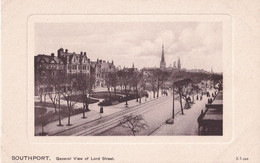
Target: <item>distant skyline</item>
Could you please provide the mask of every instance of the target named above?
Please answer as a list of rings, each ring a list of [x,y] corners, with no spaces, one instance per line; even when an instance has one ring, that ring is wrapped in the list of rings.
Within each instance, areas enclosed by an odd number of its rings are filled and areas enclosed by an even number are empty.
[[[133,62],[136,68],[151,67],[159,67],[160,63],[162,48],[162,44],[164,44],[165,58],[167,67],[173,64],[180,57],[183,68],[190,69],[203,69],[210,72],[212,66],[214,72],[222,72],[222,60],[223,56],[222,51],[222,22],[205,22],[201,23],[197,22],[141,22],[143,23],[136,22],[132,23],[123,22],[113,23],[105,22],[103,23],[41,23],[35,24],[35,55],[42,54],[50,55],[53,52],[57,57],[57,50],[62,47],[70,52],[80,53],[82,51],[87,52],[87,56],[93,61],[97,60],[97,58],[111,62],[113,60],[116,66],[127,67],[131,67]]]

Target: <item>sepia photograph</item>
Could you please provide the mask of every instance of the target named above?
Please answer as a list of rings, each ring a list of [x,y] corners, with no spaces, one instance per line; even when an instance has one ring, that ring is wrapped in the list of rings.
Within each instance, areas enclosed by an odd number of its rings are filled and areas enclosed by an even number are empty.
[[[41,136],[223,136],[223,26],[222,22],[179,21],[174,22],[97,22],[89,23],[83,22],[35,23],[34,30],[34,58],[34,136]]]
[[[161,1],[147,0],[143,1],[137,0],[126,1],[112,0],[92,1],[88,0],[64,1],[39,0],[35,1],[1,0],[1,29],[0,84],[1,122],[0,136],[1,140],[0,159],[3,163],[92,163],[98,162],[113,163],[231,163],[247,162],[259,163],[260,139],[259,135],[260,123],[258,103],[260,95],[259,77],[260,64],[260,32],[259,27],[260,1],[232,0],[225,1],[213,0],[182,1],[166,0]]]

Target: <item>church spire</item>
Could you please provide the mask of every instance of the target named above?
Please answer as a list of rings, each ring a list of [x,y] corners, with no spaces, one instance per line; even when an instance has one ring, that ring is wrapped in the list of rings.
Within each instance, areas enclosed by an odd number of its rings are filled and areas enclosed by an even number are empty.
[[[161,57],[160,68],[164,69],[165,67],[166,69],[166,65],[164,53],[164,44],[162,44],[162,53]]]
[[[161,62],[165,62],[164,51],[164,44],[162,44],[162,51]]]
[[[177,62],[178,66],[179,71],[181,68],[181,64],[180,57],[178,57],[178,64]]]

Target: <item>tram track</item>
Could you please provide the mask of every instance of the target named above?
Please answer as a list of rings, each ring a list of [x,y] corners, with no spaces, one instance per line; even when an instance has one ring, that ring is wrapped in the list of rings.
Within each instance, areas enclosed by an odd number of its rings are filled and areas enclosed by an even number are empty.
[[[101,124],[91,127],[88,131],[84,131],[74,134],[74,136],[96,135],[106,131],[119,125],[120,124],[120,120],[122,120],[124,116],[134,114],[142,114],[151,110],[150,108],[149,110],[150,105],[149,105],[142,108],[135,110],[132,111],[115,118],[110,120],[104,123],[107,123],[105,124]],[[153,107],[155,107],[162,104],[162,103],[157,102]],[[164,103],[168,102],[166,101],[162,102]]]
[[[78,136],[82,135],[82,132],[88,130],[89,134],[93,134],[96,130],[100,129],[100,130],[105,128],[105,125],[107,128],[109,124],[113,124],[117,122],[125,115],[133,113],[138,113],[138,111],[149,108],[151,106],[157,105],[161,104],[161,101],[168,97],[163,97],[150,101],[146,102],[141,105],[134,106],[129,108],[112,114],[101,118],[99,118],[83,124],[81,124],[72,128],[53,134],[54,135],[58,136],[67,135],[71,135]],[[150,109],[146,110],[148,111]],[[103,125],[104,127],[101,126]]]

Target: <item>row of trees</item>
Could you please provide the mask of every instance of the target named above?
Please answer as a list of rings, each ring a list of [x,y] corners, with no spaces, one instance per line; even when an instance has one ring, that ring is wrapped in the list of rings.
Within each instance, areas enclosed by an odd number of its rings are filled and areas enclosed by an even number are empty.
[[[144,95],[145,91],[153,91],[153,98],[159,97],[159,90],[170,89],[174,91],[172,92],[178,94],[178,99],[180,102],[182,113],[183,114],[182,100],[188,101],[191,95],[194,102],[194,92],[198,93],[200,90],[197,84],[202,80],[214,80],[214,85],[217,83],[222,86],[222,75],[212,74],[199,73],[181,72],[174,72],[155,68],[153,69],[143,69],[139,71],[133,68],[125,69],[110,72],[103,72],[103,77],[109,94],[109,98],[112,98],[112,93],[116,97],[119,90],[121,94],[124,94],[126,99],[126,107],[128,104],[128,97],[131,92],[136,94],[136,100],[141,102],[141,97]],[[62,126],[61,121],[61,114],[60,116],[61,108],[61,99],[65,100],[67,104],[68,120],[67,125],[71,125],[70,118],[72,110],[76,103],[80,101],[82,102],[82,117],[86,118],[85,112],[89,110],[88,106],[89,104],[89,99],[88,97],[92,89],[96,79],[92,76],[87,75],[82,73],[69,75],[64,74],[61,72],[59,72],[54,75],[51,75],[45,78],[41,78],[39,84],[38,90],[40,97],[40,101],[43,102],[43,106],[45,109],[46,97],[47,95],[52,103],[56,113],[58,113],[59,121],[58,126]]]
[[[123,92],[127,98],[130,92],[132,92],[136,95],[136,99],[138,102],[138,97],[140,97],[139,101],[140,101],[142,96],[147,92],[145,91],[152,91],[153,93],[153,98],[159,97],[159,90],[162,89],[167,89],[170,87],[167,85],[167,81],[168,83],[172,72],[168,71],[165,71],[161,69],[151,69],[147,70],[143,69],[139,71],[137,69],[131,68],[127,68],[129,69],[125,69],[119,70],[115,72],[109,72],[105,73],[104,77],[105,81],[110,97],[111,97],[111,88],[113,88],[115,96],[117,92],[120,88],[122,94]],[[127,106],[127,102],[126,100],[126,104]]]
[[[118,95],[117,94],[117,90],[121,89],[119,90],[125,95],[126,103],[126,107],[128,104],[128,97],[131,91],[135,93],[136,95],[136,99],[138,102],[138,97],[140,97],[139,101],[143,95],[144,94],[142,94],[145,88],[145,83],[143,79],[143,72],[132,68],[128,69],[125,69],[119,70],[115,72],[106,72],[104,76],[104,79],[111,99],[111,88],[113,88],[114,92],[114,96]]]
[[[83,106],[82,107],[82,114],[83,114],[82,118],[86,118],[85,112],[89,110],[88,106],[89,104],[89,100],[88,95],[91,91],[94,80],[88,75],[80,73],[78,74],[67,75],[61,72],[57,72],[55,75],[51,75],[45,78],[40,78],[39,85],[37,88],[39,93],[40,98],[40,102],[43,104],[43,108],[47,107],[46,106],[46,97],[49,97],[54,109],[54,112],[58,114],[58,119],[59,123],[58,126],[63,126],[61,122],[61,99],[65,100],[67,105],[68,121],[67,125],[71,125],[70,119],[73,107],[74,107],[77,102],[81,101]]]
[[[126,69],[120,70],[116,72],[110,72],[106,73],[105,78],[106,84],[109,93],[111,97],[110,89],[113,88],[116,96],[116,91],[119,86],[126,96],[128,96],[130,91],[134,91],[137,97],[141,97],[145,91],[153,91],[153,98],[159,97],[159,90],[171,89],[179,96],[178,99],[180,102],[182,112],[183,114],[183,106],[182,100],[185,100],[188,108],[190,103],[188,103],[191,96],[194,102],[194,95],[200,91],[200,87],[197,85],[203,80],[214,80],[214,86],[216,81],[221,82],[222,75],[215,74],[197,73],[188,72],[170,71],[155,68],[153,69],[142,69],[140,72],[135,69]],[[127,100],[126,103],[127,106]]]

